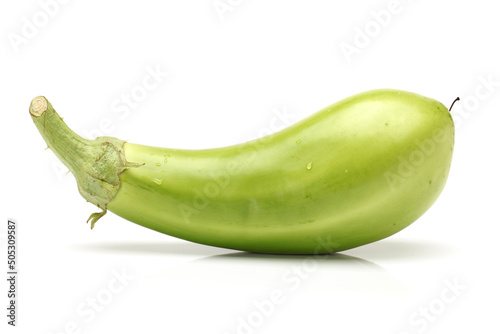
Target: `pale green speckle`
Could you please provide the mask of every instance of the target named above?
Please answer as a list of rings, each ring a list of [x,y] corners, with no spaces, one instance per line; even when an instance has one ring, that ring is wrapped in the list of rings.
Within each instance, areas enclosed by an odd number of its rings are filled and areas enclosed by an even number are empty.
[[[153,178],[150,180],[159,185],[161,185],[163,181],[163,180],[164,179]]]

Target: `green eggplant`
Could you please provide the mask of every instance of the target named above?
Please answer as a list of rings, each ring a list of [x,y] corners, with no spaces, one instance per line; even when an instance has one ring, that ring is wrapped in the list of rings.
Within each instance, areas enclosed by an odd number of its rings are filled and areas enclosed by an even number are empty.
[[[101,137],[89,141],[74,133],[63,121],[44,97],[37,97],[31,103],[30,114],[48,146],[75,176],[81,196],[103,210],[89,217],[92,225],[109,210],[132,222],[162,233],[201,244],[253,252],[283,254],[321,254],[341,251],[383,239],[403,229],[419,218],[436,200],[445,186],[451,163],[454,144],[454,124],[448,109],[438,101],[413,93],[388,88],[361,93],[342,100],[276,133],[244,143],[227,147],[195,150],[163,148],[133,144],[111,137]]]

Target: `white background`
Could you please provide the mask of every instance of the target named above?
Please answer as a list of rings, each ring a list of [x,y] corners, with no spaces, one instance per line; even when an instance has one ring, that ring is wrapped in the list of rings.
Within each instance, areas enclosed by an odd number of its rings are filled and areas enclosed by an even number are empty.
[[[500,56],[498,8],[492,0],[459,1],[401,0],[395,10],[390,1],[293,1],[221,0],[217,11],[212,0],[196,1],[30,1],[3,2],[0,6],[1,38],[1,206],[2,268],[6,272],[5,229],[7,217],[17,219],[19,226],[19,304],[17,329],[6,325],[7,281],[1,279],[2,334],[7,327],[9,333],[357,333],[498,333],[499,293],[498,283],[499,187],[498,133],[500,98]],[[260,256],[194,244],[150,231],[109,213],[91,230],[84,220],[96,209],[79,196],[73,176],[62,169],[46,146],[28,115],[29,102],[37,95],[45,95],[71,128],[88,137],[104,134],[138,143],[176,148],[208,148],[238,143],[290,124],[352,94],[375,88],[393,88],[411,91],[437,99],[448,106],[459,95],[463,100],[452,111],[456,122],[456,146],[448,184],[435,205],[414,224],[390,238],[324,259],[283,256]],[[147,91],[140,87],[151,71],[160,71],[155,87]],[[131,107],[124,107],[123,96],[136,94]],[[281,293],[280,303],[269,306],[270,295]],[[348,44],[357,50],[348,57],[341,49]],[[124,282],[114,280],[116,275],[125,275]],[[89,303],[97,299],[96,312]],[[368,29],[368,38],[359,33]],[[290,115],[277,121],[277,115]]]

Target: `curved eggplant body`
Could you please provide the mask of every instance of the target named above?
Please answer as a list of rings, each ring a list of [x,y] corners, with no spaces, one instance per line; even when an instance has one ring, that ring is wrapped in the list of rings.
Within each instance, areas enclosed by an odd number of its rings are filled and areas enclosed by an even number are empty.
[[[115,196],[107,204],[107,209],[128,220],[162,233],[203,244],[253,252],[299,254],[316,254],[340,251],[376,241],[396,233],[416,220],[434,203],[445,185],[451,163],[454,143],[454,125],[450,114],[446,107],[437,101],[409,92],[385,89],[366,92],[342,100],[279,132],[247,143],[217,149],[189,150],[160,148],[124,143],[123,151],[126,161],[142,166],[123,170],[119,177],[119,188]]]

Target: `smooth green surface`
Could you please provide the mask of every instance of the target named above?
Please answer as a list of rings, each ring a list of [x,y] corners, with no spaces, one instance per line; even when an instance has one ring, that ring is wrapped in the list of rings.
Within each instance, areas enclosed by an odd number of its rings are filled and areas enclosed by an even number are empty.
[[[118,193],[108,204],[109,210],[133,222],[160,232],[195,242],[222,247],[256,252],[305,254],[324,253],[344,250],[385,238],[401,230],[419,218],[435,201],[445,185],[452,158],[454,139],[453,121],[446,107],[436,101],[416,94],[394,90],[376,90],[359,94],[338,102],[275,134],[243,144],[222,148],[202,150],[180,150],[151,147],[124,143],[126,161],[144,165],[122,171]]]

